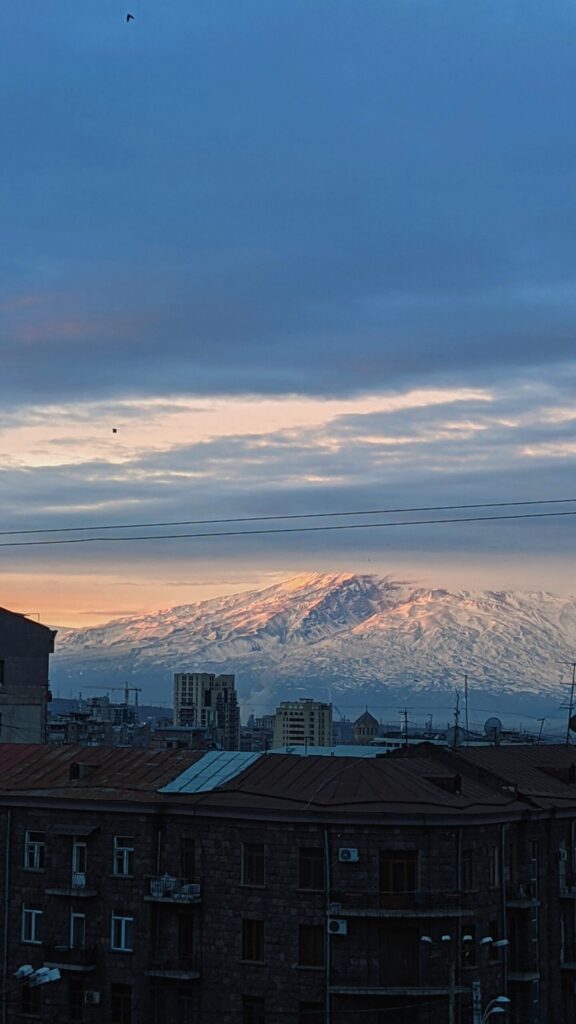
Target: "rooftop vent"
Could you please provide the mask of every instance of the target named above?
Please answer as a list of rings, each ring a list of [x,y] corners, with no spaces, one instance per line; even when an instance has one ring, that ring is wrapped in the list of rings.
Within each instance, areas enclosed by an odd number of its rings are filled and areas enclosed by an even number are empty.
[[[84,780],[94,773],[98,766],[94,764],[85,764],[77,762],[71,762],[69,770],[69,777],[70,781]]]

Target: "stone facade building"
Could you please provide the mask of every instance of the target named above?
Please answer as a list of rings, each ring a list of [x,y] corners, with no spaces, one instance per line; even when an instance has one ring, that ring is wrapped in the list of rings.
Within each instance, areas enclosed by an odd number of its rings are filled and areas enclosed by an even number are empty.
[[[36,1020],[92,1024],[391,1024],[455,1024],[472,1020],[472,991],[477,991],[483,1008],[494,998],[506,998],[509,1022],[536,1024],[574,1020],[576,968],[575,921],[576,757],[570,747],[527,747],[450,751],[424,745],[403,755],[348,757],[243,753],[6,746],[0,749],[0,900],[5,1024]],[[63,980],[35,991],[13,985],[11,976],[23,964],[59,966]]]
[[[0,743],[44,743],[47,738],[47,705],[50,699],[49,686],[49,656],[53,651],[56,632],[22,615],[0,608]]]

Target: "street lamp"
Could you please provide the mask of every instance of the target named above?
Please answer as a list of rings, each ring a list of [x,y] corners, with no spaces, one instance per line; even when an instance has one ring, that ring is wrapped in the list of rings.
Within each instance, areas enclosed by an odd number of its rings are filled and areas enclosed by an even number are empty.
[[[34,968],[28,964],[24,964],[19,967],[14,974],[16,984],[0,993],[0,997],[4,998],[13,992],[21,989],[37,987],[55,981],[60,980],[61,976],[59,969],[46,967]]]
[[[492,1016],[496,1014],[502,1014],[506,1012],[508,1005],[511,1001],[506,995],[500,995],[489,1001],[483,1012],[481,1005],[481,996],[480,981],[475,981],[472,986],[473,1024],[484,1024]]]
[[[499,995],[488,1003],[481,1019],[481,1024],[485,1024],[488,1018],[496,1014],[501,1014],[506,1012],[507,1006],[510,1002],[509,998],[503,995]]]

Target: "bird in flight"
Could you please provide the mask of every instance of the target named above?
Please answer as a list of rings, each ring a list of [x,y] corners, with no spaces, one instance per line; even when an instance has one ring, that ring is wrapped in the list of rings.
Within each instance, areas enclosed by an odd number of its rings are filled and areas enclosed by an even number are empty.
[[[130,20],[135,20],[133,15],[129,13],[126,16],[126,21],[128,24]]]

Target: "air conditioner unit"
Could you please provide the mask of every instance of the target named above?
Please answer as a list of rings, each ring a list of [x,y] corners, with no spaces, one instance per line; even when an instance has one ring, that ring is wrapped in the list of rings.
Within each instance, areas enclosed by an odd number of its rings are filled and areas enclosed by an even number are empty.
[[[332,918],[328,920],[328,930],[329,934],[336,935],[347,935],[347,920]]]
[[[359,853],[358,849],[354,848],[339,848],[339,862],[359,862]]]
[[[565,849],[560,848],[558,852],[558,858],[559,862],[563,863],[567,862],[568,858],[568,855],[566,849]]]
[[[92,1006],[99,1005],[101,1001],[101,993],[98,991],[84,991],[84,1004]]]

